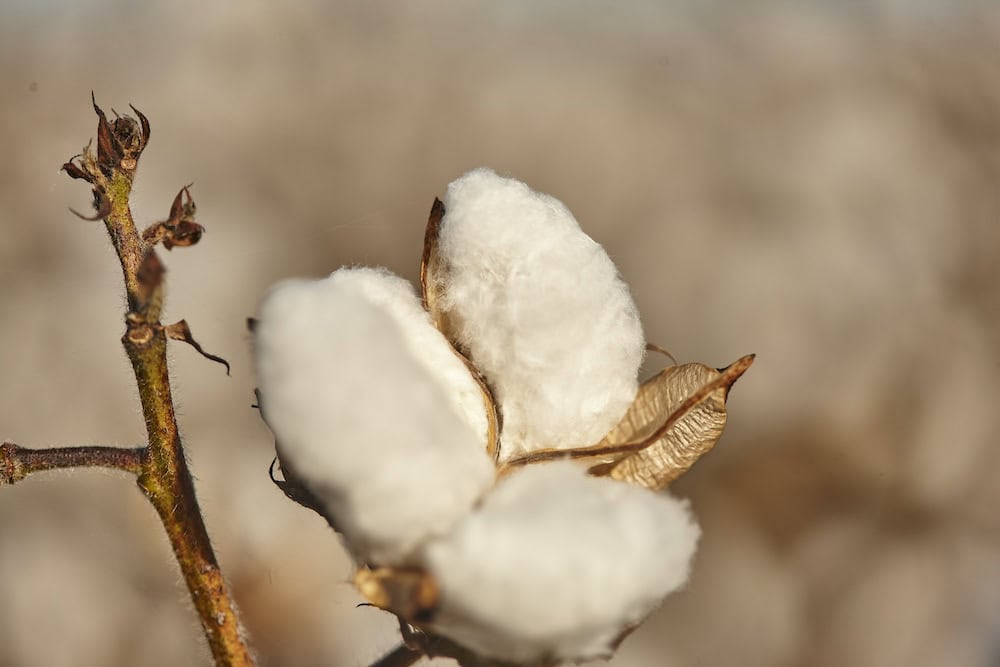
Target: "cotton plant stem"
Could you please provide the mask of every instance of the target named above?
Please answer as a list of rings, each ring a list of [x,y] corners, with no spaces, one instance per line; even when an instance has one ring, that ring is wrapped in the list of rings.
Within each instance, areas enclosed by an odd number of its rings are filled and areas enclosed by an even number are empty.
[[[131,310],[126,317],[127,329],[122,341],[135,374],[148,436],[148,446],[138,478],[139,485],[159,515],[187,585],[217,666],[254,665],[238,615],[212,548],[196,497],[191,475],[187,466],[177,425],[172,399],[166,355],[167,336],[158,320],[162,297],[160,293],[156,305],[140,316]],[[131,174],[116,170],[107,189],[111,210],[105,221],[109,235],[120,260],[130,309],[148,303],[148,289],[139,275],[144,256],[149,250],[136,228],[128,203],[131,186]]]
[[[20,446],[6,441],[0,447],[0,484],[13,484],[36,472],[77,467],[99,467],[119,470],[137,475],[141,472],[146,448],[126,448],[99,446],[82,446],[34,449]]]
[[[0,444],[0,484],[12,484],[35,472],[68,467],[104,467],[130,472],[160,518],[188,588],[217,667],[253,666],[254,661],[235,607],[212,548],[195,493],[193,481],[186,462],[173,405],[166,354],[167,338],[182,339],[210,359],[225,362],[202,351],[184,321],[165,326],[159,321],[163,303],[163,268],[153,248],[160,241],[167,247],[195,244],[203,229],[192,221],[194,206],[187,187],[176,197],[169,219],[140,234],[128,205],[137,162],[149,138],[149,121],[136,109],[139,120],[116,115],[112,123],[94,102],[94,109],[99,119],[96,155],[90,146],[62,167],[70,176],[92,184],[98,214],[86,220],[102,219],[121,265],[127,301],[126,330],[121,340],[135,374],[147,433],[147,445],[141,448],[81,447],[30,449],[11,443]]]

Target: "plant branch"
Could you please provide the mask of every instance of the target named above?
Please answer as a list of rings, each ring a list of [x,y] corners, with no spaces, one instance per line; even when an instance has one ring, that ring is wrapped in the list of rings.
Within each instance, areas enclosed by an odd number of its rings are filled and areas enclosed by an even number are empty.
[[[6,442],[0,445],[0,485],[17,483],[34,472],[75,467],[99,467],[115,469],[139,475],[142,469],[145,448],[127,448],[96,446],[83,446],[37,449],[22,447],[14,443]]]
[[[423,654],[416,650],[410,648],[402,644],[373,663],[369,667],[408,667],[414,664],[422,658]]]
[[[163,282],[164,269],[153,247],[160,241],[168,248],[177,245],[193,245],[201,235],[193,232],[194,205],[185,187],[186,200],[178,194],[167,221],[159,224],[163,231],[146,239],[138,232],[128,203],[138,160],[149,139],[149,123],[144,115],[133,107],[139,121],[123,115],[110,122],[95,101],[94,108],[99,120],[96,156],[88,145],[77,164],[72,160],[62,167],[71,176],[93,184],[95,205],[104,222],[122,268],[128,308],[122,342],[135,374],[149,442],[140,459],[137,482],[161,519],[198,614],[217,666],[254,665],[239,618],[213,551],[199,507],[176,421],[166,357],[167,339],[172,330],[160,322],[164,295]],[[185,341],[193,344],[189,330]]]

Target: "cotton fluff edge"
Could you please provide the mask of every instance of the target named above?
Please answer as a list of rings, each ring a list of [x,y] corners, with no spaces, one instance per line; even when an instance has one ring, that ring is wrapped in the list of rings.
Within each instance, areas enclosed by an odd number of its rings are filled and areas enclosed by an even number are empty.
[[[433,622],[433,630],[490,657],[522,664],[549,658],[576,661],[609,656],[623,631],[643,620],[670,593],[685,584],[700,532],[684,501],[605,478],[591,477],[571,462],[527,466],[500,482],[477,510],[460,521],[449,535],[427,543],[423,559],[441,588],[442,602]]]

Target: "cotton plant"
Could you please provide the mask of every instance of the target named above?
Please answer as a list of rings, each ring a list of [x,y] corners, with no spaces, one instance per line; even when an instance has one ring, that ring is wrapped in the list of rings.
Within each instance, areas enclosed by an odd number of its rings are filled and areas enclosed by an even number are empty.
[[[717,442],[725,424],[727,391],[753,361],[751,355],[720,371],[700,364],[674,365],[640,384],[637,378],[647,347],[635,303],[606,251],[582,231],[569,210],[556,199],[486,169],[477,169],[449,184],[444,201],[435,200],[426,231],[419,293],[406,281],[381,268],[344,267],[322,280],[293,280],[278,284],[264,297],[254,329],[260,408],[276,439],[277,457],[285,480],[277,482],[290,497],[322,514],[342,537],[357,566],[355,585],[369,602],[396,615],[411,655],[448,655],[465,664],[550,665],[609,657],[623,638],[687,580],[700,532],[687,504],[663,490]]]

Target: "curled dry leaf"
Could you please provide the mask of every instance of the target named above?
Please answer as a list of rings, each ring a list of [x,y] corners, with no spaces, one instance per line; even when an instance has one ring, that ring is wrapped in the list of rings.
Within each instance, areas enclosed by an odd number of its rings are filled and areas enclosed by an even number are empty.
[[[726,422],[726,401],[730,387],[752,364],[754,356],[749,354],[723,370],[716,370],[702,364],[692,363],[669,367],[641,385],[635,400],[621,421],[598,445],[611,449],[621,445],[640,443],[646,445],[637,451],[613,456],[591,467],[591,474],[608,477],[653,489],[662,489],[691,468],[698,459],[712,448],[721,436]]]
[[[90,216],[85,215],[71,208],[68,210],[82,220],[91,221],[100,220],[107,217],[112,212],[112,207],[111,200],[107,196],[103,189],[95,187],[93,192],[94,198],[93,206],[96,211],[94,215]],[[70,175],[75,178],[72,173],[67,170]]]
[[[437,305],[445,271],[437,251],[437,245],[441,222],[445,213],[444,203],[435,197],[426,228],[420,270],[421,297],[424,308],[430,313],[434,324],[445,336],[455,352],[461,359],[480,388],[488,423],[487,452],[494,461],[499,457],[499,440],[502,423],[502,417],[496,403],[492,390],[481,373],[462,351],[455,348],[454,336],[450,335],[448,325],[441,310]]]
[[[168,219],[162,222],[155,223],[142,232],[142,236],[145,241],[153,245],[162,242],[165,248],[169,250],[176,246],[184,247],[193,245],[199,241],[204,231],[204,227],[193,220],[196,208],[189,190],[190,184],[181,189],[175,197],[171,206]]]
[[[226,368],[227,375],[230,375],[230,365],[226,360],[218,356],[207,353],[193,337],[188,324],[182,319],[175,323],[165,326],[164,330],[169,338],[182,341],[192,346],[199,354],[208,359],[221,364]]]
[[[78,159],[75,157],[64,163],[61,169],[67,173],[71,178],[76,179],[84,180],[92,184],[94,183],[94,176],[82,167],[76,164],[73,160]]]

